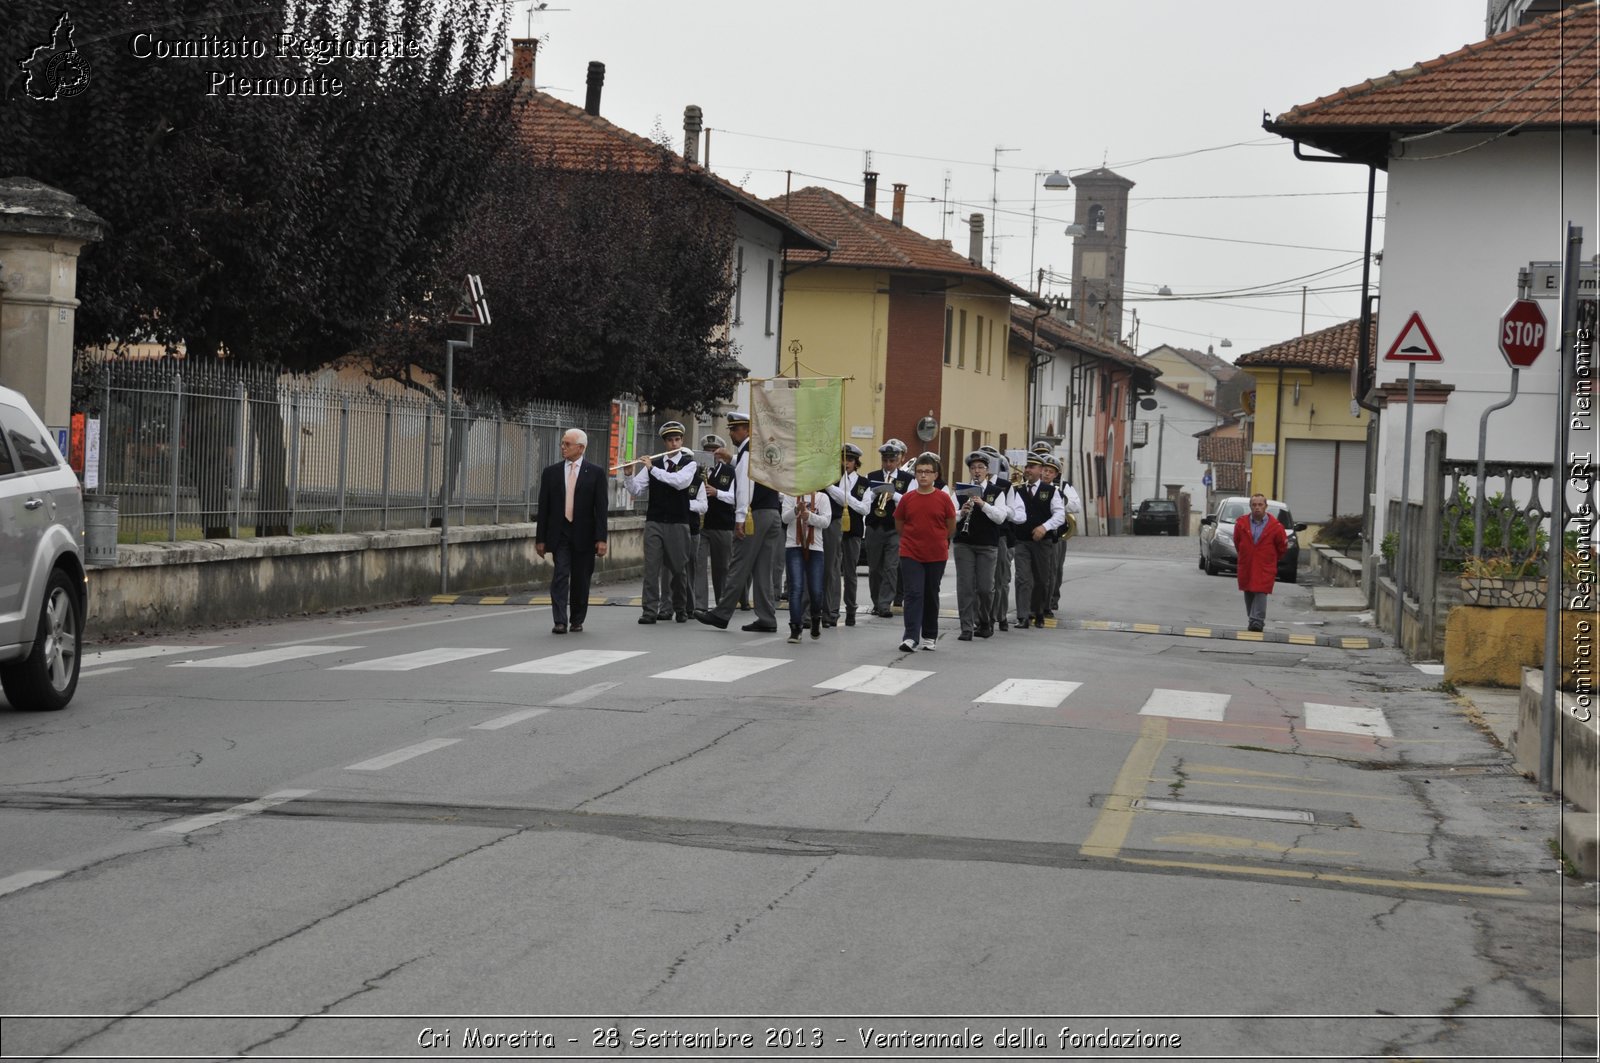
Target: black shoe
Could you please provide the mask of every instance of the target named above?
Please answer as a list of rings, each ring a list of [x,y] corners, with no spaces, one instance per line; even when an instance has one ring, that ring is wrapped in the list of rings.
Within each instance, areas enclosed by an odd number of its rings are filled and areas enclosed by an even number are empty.
[[[873,615],[882,618],[893,618],[894,615],[891,609],[886,608],[879,610],[875,610]]]
[[[1249,621],[1248,630],[1254,632],[1262,632],[1264,629],[1264,624],[1259,621]]]
[[[642,624],[654,624],[658,621],[655,616],[644,615],[638,619],[637,623]]]
[[[811,636],[814,640],[820,638],[822,622],[820,615],[814,613],[811,618],[810,631]]]
[[[787,641],[791,644],[797,644],[801,642],[801,633],[802,629],[800,625],[794,624],[790,624],[790,633]]]
[[[985,624],[976,629],[975,634],[977,638],[991,638],[994,632],[992,625]]]
[[[957,641],[968,642],[973,641],[973,634],[970,632],[963,632],[958,635]]]
[[[903,607],[903,603],[901,599],[894,599],[891,603],[893,607]]]
[[[823,626],[829,628],[833,628],[838,626],[838,621],[836,617],[831,619],[825,620]]]
[[[568,633],[568,625],[558,623],[553,626],[552,630],[552,634],[561,635]]]
[[[1002,619],[998,622],[999,630],[1003,632],[1009,631],[1010,625],[1007,620]]]
[[[677,612],[674,617],[675,623],[686,623],[689,618],[687,612]]]
[[[1025,630],[1030,626],[1031,618],[1024,616],[1017,620],[1016,625],[1019,629]]]
[[[855,610],[849,610],[846,615],[844,622],[846,626],[854,627],[856,623],[855,614]]]
[[[580,623],[575,623],[570,626],[570,631],[574,633],[581,633],[583,630],[583,625]]]
[[[753,607],[751,603],[747,601],[741,601],[738,607],[740,611],[752,611]]]
[[[1042,630],[1045,626],[1045,618],[1042,616],[1037,616],[1033,618],[1034,627]]]
[[[1055,614],[1053,610],[1047,609],[1044,615],[1047,618],[1054,618]]]
[[[776,633],[777,629],[776,624],[764,624],[758,621],[755,621],[743,626],[741,630],[745,632],[760,633]]]
[[[702,610],[695,613],[695,618],[699,623],[725,630],[728,625],[728,620],[722,618],[717,616],[708,610]]]

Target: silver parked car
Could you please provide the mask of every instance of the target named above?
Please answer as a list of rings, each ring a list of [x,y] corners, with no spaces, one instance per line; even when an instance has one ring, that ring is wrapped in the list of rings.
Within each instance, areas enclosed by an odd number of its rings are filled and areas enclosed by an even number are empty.
[[[86,608],[86,580],[82,561],[83,505],[80,482],[58,450],[47,429],[20,393],[0,386],[0,685],[13,709],[58,711],[69,703],[78,684],[81,642]]]
[[[1203,519],[1199,535],[1199,568],[1210,575],[1217,575],[1225,571],[1237,571],[1237,556],[1233,539],[1233,527],[1236,519],[1249,519],[1249,496],[1230,496],[1219,501],[1214,512]],[[1297,533],[1306,529],[1306,523],[1295,523],[1283,502],[1268,499],[1268,513],[1283,524],[1289,547],[1279,560],[1276,577],[1279,582],[1297,583],[1300,551]]]

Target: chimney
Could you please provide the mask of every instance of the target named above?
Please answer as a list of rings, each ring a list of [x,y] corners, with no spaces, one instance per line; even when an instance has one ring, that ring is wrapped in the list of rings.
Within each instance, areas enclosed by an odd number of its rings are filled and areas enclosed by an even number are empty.
[[[864,192],[863,207],[869,212],[875,213],[876,207],[876,191],[878,172],[869,170],[864,172]]]
[[[588,65],[585,111],[591,116],[600,116],[600,100],[605,72],[605,64],[598,61],[590,61]]]
[[[703,124],[703,111],[698,105],[688,105],[684,112],[684,149],[683,153],[686,163],[695,164],[699,162],[699,139]]]
[[[983,245],[985,221],[982,212],[975,212],[970,216],[969,223],[971,231],[969,250],[969,259],[973,264],[981,267],[983,263]]]
[[[905,199],[907,183],[894,183],[893,188],[893,196],[892,219],[893,224],[897,226],[903,226]]]
[[[513,49],[511,72],[511,78],[516,87],[530,90],[534,89],[534,78],[535,58],[540,39],[534,38],[512,39]]]

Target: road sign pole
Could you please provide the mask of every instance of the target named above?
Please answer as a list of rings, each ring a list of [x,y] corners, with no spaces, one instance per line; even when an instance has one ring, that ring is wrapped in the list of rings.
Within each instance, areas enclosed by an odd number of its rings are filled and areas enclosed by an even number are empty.
[[[454,466],[452,450],[453,392],[453,358],[456,348],[471,349],[473,345],[473,327],[468,325],[466,341],[446,340],[445,380],[444,384],[445,396],[443,446],[442,498],[440,532],[440,594],[448,594],[448,543],[450,507],[453,500]]]
[[[1404,653],[1403,631],[1405,586],[1405,554],[1408,523],[1409,493],[1416,372],[1416,362],[1408,363],[1407,399],[1404,433],[1401,507],[1400,513],[1394,578],[1396,589],[1396,608],[1395,629],[1396,643]]]
[[[1570,411],[1570,389],[1568,367],[1577,339],[1577,295],[1584,231],[1569,222],[1564,282],[1561,295],[1561,332],[1556,379],[1555,441],[1551,480],[1552,499],[1546,573],[1546,615],[1541,708],[1539,787],[1543,793],[1553,790],[1554,752],[1556,725],[1556,692],[1560,668],[1560,619],[1563,602],[1562,573],[1566,521],[1565,489]]]

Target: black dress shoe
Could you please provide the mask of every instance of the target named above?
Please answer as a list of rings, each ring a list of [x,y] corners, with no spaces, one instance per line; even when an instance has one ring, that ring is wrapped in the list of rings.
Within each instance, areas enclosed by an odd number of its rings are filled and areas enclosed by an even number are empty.
[[[686,612],[677,612],[674,616],[675,623],[686,623],[689,618]]]
[[[715,627],[719,629],[726,629],[728,625],[728,620],[719,617],[708,610],[700,610],[695,614],[695,618],[699,623]]]
[[[575,623],[570,626],[570,631],[574,633],[581,633],[583,630],[583,625],[580,623]]]
[[[552,630],[552,634],[561,635],[568,633],[568,625],[558,623],[553,626]]]
[[[755,621],[745,625],[740,629],[745,632],[764,633],[776,633],[777,629],[776,624],[764,624],[758,621]]]
[[[874,615],[883,618],[893,618],[894,615],[891,609],[886,608],[884,609],[875,611]]]
[[[973,641],[973,634],[969,632],[964,632],[958,635],[957,641],[968,642]]]
[[[987,624],[977,627],[975,634],[977,638],[990,638],[993,634],[993,627]]]
[[[846,626],[855,626],[856,621],[854,609],[847,612],[844,622]]]
[[[1009,631],[1010,625],[1008,621],[1003,619],[998,622],[999,630],[1003,632]]]
[[[638,619],[637,623],[642,624],[655,624],[657,621],[656,617],[647,615],[643,615]]]

